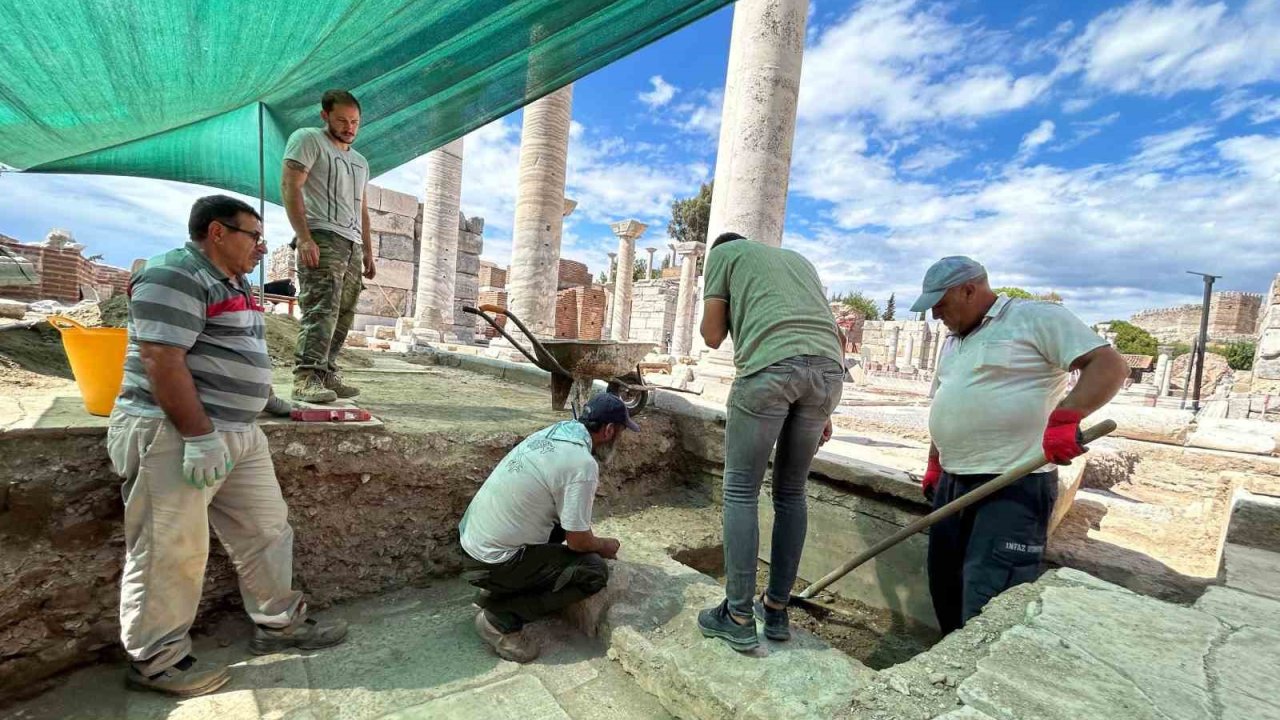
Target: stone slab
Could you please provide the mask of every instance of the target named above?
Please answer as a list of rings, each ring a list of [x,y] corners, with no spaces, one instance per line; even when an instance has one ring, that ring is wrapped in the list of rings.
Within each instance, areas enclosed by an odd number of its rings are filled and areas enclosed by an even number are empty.
[[[1246,627],[1230,634],[1222,644],[1207,660],[1210,675],[1215,679],[1218,698],[1223,708],[1222,717],[1248,718],[1259,720],[1280,718],[1280,693],[1276,692],[1276,678],[1280,676],[1280,632],[1268,629]]]
[[[379,208],[382,212],[395,214],[406,217],[411,220],[417,216],[418,208],[418,201],[415,196],[385,188],[380,189]]]
[[[384,235],[398,235],[412,238],[415,234],[415,226],[413,218],[391,213],[379,212],[371,212],[369,228],[372,232]]]
[[[1280,553],[1231,543],[1224,545],[1220,575],[1227,586],[1269,598],[1280,599]]]
[[[407,290],[412,289],[415,277],[414,264],[410,262],[385,259],[378,259],[376,263],[377,271],[373,284]],[[383,243],[387,243],[385,237]],[[365,292],[369,292],[368,288]]]
[[[379,245],[375,248],[377,257],[383,259],[413,262],[414,258],[415,243],[411,237],[395,234],[379,235]],[[381,267],[381,261],[378,266]]]
[[[551,694],[536,677],[524,674],[385,715],[383,720],[474,720],[478,718],[497,720],[571,720]]]
[[[1227,542],[1276,552],[1280,552],[1280,498],[1243,491],[1238,491],[1234,499],[1226,535]]]
[[[1252,594],[1228,587],[1215,586],[1209,588],[1194,604],[1195,609],[1205,612],[1234,627],[1254,626],[1280,632],[1280,601]]]
[[[458,250],[459,255],[467,255],[478,256],[482,254],[483,250],[483,239],[482,235],[464,231],[459,231]]]
[[[478,275],[479,269],[479,256],[470,254],[460,254],[457,257],[457,272],[469,275]]]
[[[1184,446],[1190,433],[1194,415],[1191,411],[1123,405],[1115,403],[1111,403],[1101,409],[1091,418],[1091,422],[1106,419],[1113,419],[1117,424],[1116,436],[1137,440]]]

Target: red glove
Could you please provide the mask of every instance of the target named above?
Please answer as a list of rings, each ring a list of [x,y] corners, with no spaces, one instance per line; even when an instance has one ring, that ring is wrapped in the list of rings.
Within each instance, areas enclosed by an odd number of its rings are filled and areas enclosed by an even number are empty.
[[[1050,462],[1061,465],[1065,465],[1088,450],[1082,444],[1083,439],[1079,425],[1084,416],[1079,410],[1061,408],[1053,411],[1049,417],[1042,443],[1045,456]]]
[[[928,464],[926,472],[921,481],[922,491],[926,499],[932,501],[943,470],[939,462],[938,456],[931,455],[928,459]]]

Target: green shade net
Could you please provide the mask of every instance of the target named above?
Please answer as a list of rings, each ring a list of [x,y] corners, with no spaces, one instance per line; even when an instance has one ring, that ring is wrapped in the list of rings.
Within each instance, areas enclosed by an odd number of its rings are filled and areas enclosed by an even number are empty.
[[[288,134],[300,127],[319,125],[319,98],[327,88],[346,88],[361,101],[363,121],[355,147],[369,159],[373,176],[394,168],[567,84],[719,8],[726,0],[52,0],[0,0],[4,28],[0,44],[0,163],[29,172],[114,174],[160,178],[210,185],[254,196],[259,195],[259,142],[264,156],[266,199],[278,202],[281,157]]]

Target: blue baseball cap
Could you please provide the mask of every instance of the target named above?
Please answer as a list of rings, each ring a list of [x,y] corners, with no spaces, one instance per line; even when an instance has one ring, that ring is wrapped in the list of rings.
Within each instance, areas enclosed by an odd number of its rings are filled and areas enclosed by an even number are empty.
[[[963,256],[951,256],[940,259],[927,270],[922,285],[922,295],[911,305],[910,312],[917,313],[931,309],[940,301],[947,290],[987,274],[985,267],[973,259]]]
[[[640,426],[631,419],[627,407],[619,397],[608,392],[604,392],[594,397],[586,404],[578,418],[579,422],[596,422],[604,424],[621,424],[633,431],[640,431]]]

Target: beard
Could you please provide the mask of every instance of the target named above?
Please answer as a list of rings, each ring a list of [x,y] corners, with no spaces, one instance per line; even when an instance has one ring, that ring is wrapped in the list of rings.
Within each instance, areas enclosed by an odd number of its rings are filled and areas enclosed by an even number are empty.
[[[617,438],[607,443],[595,443],[592,448],[591,453],[601,465],[608,465],[616,452]]]

